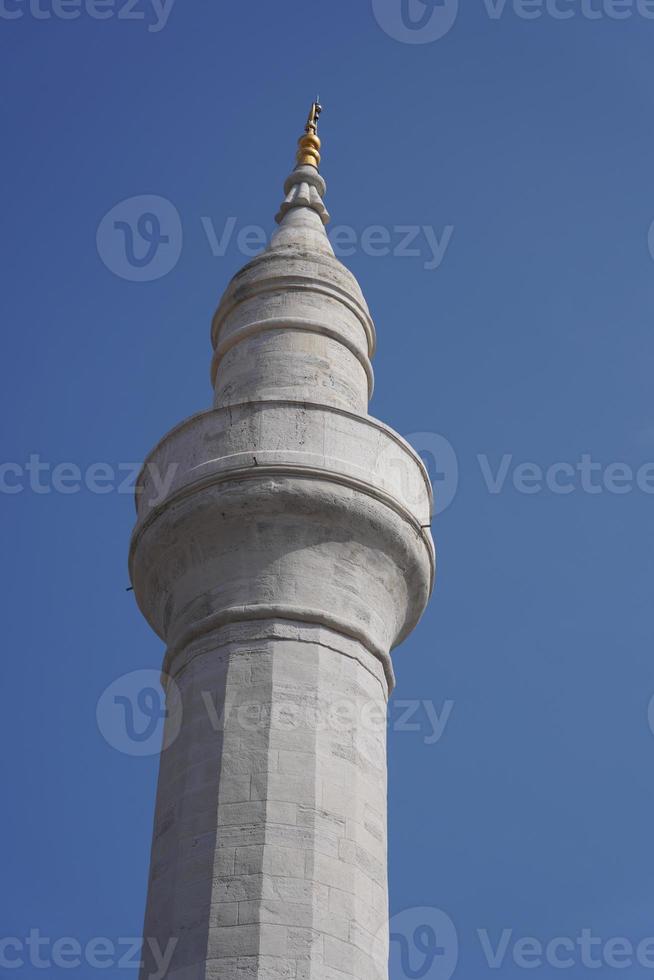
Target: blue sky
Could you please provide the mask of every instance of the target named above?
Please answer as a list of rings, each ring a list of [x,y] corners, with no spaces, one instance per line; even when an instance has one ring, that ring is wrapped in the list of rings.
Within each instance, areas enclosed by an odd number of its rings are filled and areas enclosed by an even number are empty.
[[[410,438],[427,457],[446,508],[434,522],[440,569],[435,596],[419,628],[394,656],[398,681],[389,734],[391,912],[430,906],[448,914],[459,938],[458,979],[493,977],[478,932],[513,930],[501,977],[524,975],[510,950],[523,937],[623,937],[635,944],[654,933],[654,738],[647,718],[654,687],[652,648],[654,397],[652,390],[654,266],[647,238],[654,215],[654,13],[642,4],[559,0],[547,8],[477,0],[431,8],[413,0],[402,21],[401,0],[200,2],[179,0],[166,12],[143,0],[127,12],[122,0],[101,9],[1,0],[0,20],[3,150],[3,417],[2,486],[4,631],[2,937],[133,937],[141,931],[158,759],[123,754],[105,740],[96,719],[96,704],[108,685],[132,671],[159,668],[163,651],[125,590],[133,501],[121,485],[159,437],[184,417],[209,405],[209,321],[223,289],[262,227],[269,234],[310,101],[320,91],[328,208],[355,250],[345,260],[362,284],[379,331],[373,413]],[[170,234],[158,278],[136,282],[101,221],[117,205],[127,223],[138,215],[142,196],[164,198],[163,226],[142,226],[147,235]],[[584,967],[578,955],[570,975],[611,976],[615,966]],[[88,490],[90,466],[105,463],[102,493]],[[636,962],[620,972],[639,980],[653,971]],[[424,701],[446,722],[437,740]],[[419,703],[407,732],[400,701]],[[95,970],[51,968],[51,976],[94,975]],[[533,973],[548,980],[562,972],[547,962]],[[15,977],[44,976],[29,959]],[[449,980],[438,964],[427,980]],[[104,976],[136,976],[116,966]]]

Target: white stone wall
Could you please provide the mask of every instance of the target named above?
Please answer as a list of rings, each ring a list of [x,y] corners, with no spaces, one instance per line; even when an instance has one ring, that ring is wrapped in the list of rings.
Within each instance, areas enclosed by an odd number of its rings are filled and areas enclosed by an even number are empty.
[[[384,975],[386,954],[383,943],[371,941],[387,916],[386,865],[386,790],[385,725],[388,688],[382,665],[358,644],[322,627],[264,622],[226,626],[189,646],[177,659],[175,679],[182,694],[183,723],[179,737],[162,756],[145,935],[166,944],[171,936],[179,939],[169,974],[177,980],[257,978],[305,978],[309,980],[377,980]]]

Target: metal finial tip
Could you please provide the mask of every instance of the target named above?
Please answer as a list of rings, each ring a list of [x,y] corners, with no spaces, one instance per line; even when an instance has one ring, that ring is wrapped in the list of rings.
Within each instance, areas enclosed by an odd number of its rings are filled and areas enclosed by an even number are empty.
[[[319,101],[319,96],[313,103],[306,123],[304,136],[300,138],[297,156],[297,166],[310,165],[318,168],[320,163],[320,151],[321,143],[317,134],[319,117],[323,108]]]
[[[317,131],[318,119],[323,109],[318,96],[313,103],[311,108],[305,129],[305,132],[315,134]]]

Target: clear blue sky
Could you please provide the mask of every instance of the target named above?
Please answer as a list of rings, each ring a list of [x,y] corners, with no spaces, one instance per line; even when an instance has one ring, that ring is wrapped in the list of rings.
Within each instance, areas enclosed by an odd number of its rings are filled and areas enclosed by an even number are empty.
[[[654,213],[654,23],[634,8],[624,20],[559,1],[573,17],[523,17],[510,3],[494,18],[481,0],[466,0],[448,33],[428,44],[399,41],[400,0],[345,2],[177,2],[160,31],[150,4],[145,20],[37,18],[38,9],[5,0],[0,24],[4,190],[2,212],[3,420],[3,487],[23,481],[21,493],[0,493],[3,534],[3,678],[2,937],[131,937],[141,931],[158,759],[124,755],[107,744],[96,723],[96,703],[107,686],[129,671],[160,666],[162,649],[125,590],[133,501],[126,493],[57,493],[51,486],[56,464],[135,464],[174,423],[209,404],[209,320],[228,278],[247,260],[233,240],[246,224],[270,229],[310,100],[320,90],[328,202],[335,224],[389,229],[391,255],[375,255],[359,244],[347,263],[359,278],[378,326],[374,412],[427,451],[445,436],[458,457],[458,493],[434,523],[440,570],[434,599],[422,623],[395,657],[398,699],[453,704],[442,738],[430,744],[431,727],[422,708],[419,730],[389,732],[391,910],[430,905],[447,912],[459,932],[461,980],[523,976],[509,954],[499,974],[488,966],[477,934],[574,938],[587,926],[603,939],[654,936],[654,739],[647,721],[654,688],[652,585],[654,496],[635,484],[625,493],[608,492],[619,461],[636,470],[654,459],[654,267],[647,240]],[[184,245],[172,270],[153,281],[130,281],[111,271],[110,243],[97,230],[113,206],[140,194],[166,198],[180,215]],[[514,471],[522,463],[580,465],[585,454],[602,467],[591,474],[603,492],[587,493],[588,476],[557,470],[565,494]],[[453,230],[437,269],[423,231],[414,244],[419,256],[398,256],[399,225]],[[237,222],[224,256],[211,254],[207,227],[220,238],[230,216]],[[49,467],[39,494],[23,468],[36,454]],[[612,976],[615,969],[577,966],[568,975]],[[488,492],[505,453],[506,478],[499,493]],[[91,977],[97,971],[52,969],[51,975]],[[636,964],[621,972],[639,980],[653,971]],[[562,972],[547,964],[535,973],[548,980]],[[28,964],[12,976],[44,976]],[[104,976],[136,976],[116,967]]]

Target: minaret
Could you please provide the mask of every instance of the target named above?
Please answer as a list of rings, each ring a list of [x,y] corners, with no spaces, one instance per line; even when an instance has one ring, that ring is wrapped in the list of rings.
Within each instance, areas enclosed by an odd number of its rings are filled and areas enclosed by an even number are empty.
[[[335,257],[326,233],[325,182],[320,174],[319,104],[313,105],[277,219],[279,226],[268,248],[240,271],[228,286],[212,322],[214,407],[179,424],[151,451],[137,486],[137,521],[131,544],[130,570],[136,598],[145,617],[167,646],[163,669],[169,703],[156,806],[144,936],[165,949],[170,939],[178,941],[167,977],[186,980],[378,980],[387,976],[386,707],[394,676],[389,652],[413,630],[431,594],[434,572],[431,487],[421,459],[396,432],[368,415],[376,332],[358,282]],[[153,474],[173,476],[163,500]],[[158,973],[146,950],[142,979]]]

